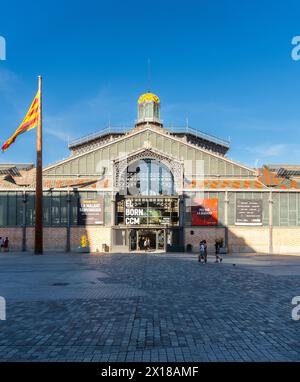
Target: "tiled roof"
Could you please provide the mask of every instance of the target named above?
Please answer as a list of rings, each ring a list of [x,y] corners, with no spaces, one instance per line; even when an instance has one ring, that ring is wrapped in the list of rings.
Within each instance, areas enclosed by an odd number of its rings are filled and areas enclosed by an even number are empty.
[[[265,166],[260,170],[259,174],[258,179],[264,184],[268,187],[278,189],[300,189],[300,182],[296,180],[278,176],[277,172],[273,171],[272,171],[266,166]]]
[[[204,180],[197,180],[185,181],[184,189],[201,189],[203,188],[206,189],[260,189],[266,188],[263,183],[258,180],[252,179],[206,179]]]
[[[258,177],[255,179],[240,179],[236,178],[212,179],[197,180],[193,179],[185,179],[184,184],[184,189],[189,190],[197,189],[218,190],[224,189],[249,190],[254,189],[258,190],[265,189],[300,189],[300,182],[296,180],[281,177],[280,178],[276,172],[272,171],[267,167],[260,169]],[[111,187],[111,179],[83,178],[56,178],[44,176],[43,181],[43,185],[44,189],[62,189],[69,188],[92,189],[100,188],[107,189]],[[10,174],[4,174],[0,175],[0,189],[4,190],[6,189],[23,190],[35,188],[35,169],[33,168],[28,170],[20,170],[18,176],[14,176]]]

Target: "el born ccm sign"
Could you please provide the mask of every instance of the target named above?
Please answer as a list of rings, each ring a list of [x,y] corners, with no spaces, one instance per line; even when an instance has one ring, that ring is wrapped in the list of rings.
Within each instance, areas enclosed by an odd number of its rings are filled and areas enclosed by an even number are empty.
[[[144,215],[144,209],[142,208],[134,208],[133,204],[131,200],[126,200],[125,203],[125,224],[130,225],[139,225],[140,223],[140,217],[143,217]]]

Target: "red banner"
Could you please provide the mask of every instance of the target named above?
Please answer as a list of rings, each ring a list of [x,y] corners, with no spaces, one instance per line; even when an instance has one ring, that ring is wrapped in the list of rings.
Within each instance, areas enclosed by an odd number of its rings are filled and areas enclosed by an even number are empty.
[[[213,199],[209,199],[193,198],[192,203],[191,209],[192,221],[192,225],[197,226],[207,226],[218,225],[218,198]]]

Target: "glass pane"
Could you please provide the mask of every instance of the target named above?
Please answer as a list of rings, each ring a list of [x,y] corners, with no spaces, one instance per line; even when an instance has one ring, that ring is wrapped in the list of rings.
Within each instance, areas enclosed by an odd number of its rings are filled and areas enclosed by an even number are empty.
[[[174,180],[172,172],[162,163],[157,160],[147,159],[143,159],[129,165],[123,177],[124,181],[120,182],[125,185],[126,189],[121,191],[123,195],[145,195],[149,196],[153,195],[174,195]]]
[[[8,226],[16,226],[17,221],[16,220],[16,206],[17,208],[16,199],[16,193],[14,192],[12,192],[8,194]]]
[[[51,203],[51,225],[60,225],[60,194],[58,193],[54,193],[52,194]]]
[[[7,194],[5,193],[0,193],[0,226],[6,226],[7,224]]]
[[[34,226],[35,222],[35,196],[33,193],[29,193],[28,195],[27,193],[26,206],[26,225],[29,226]]]

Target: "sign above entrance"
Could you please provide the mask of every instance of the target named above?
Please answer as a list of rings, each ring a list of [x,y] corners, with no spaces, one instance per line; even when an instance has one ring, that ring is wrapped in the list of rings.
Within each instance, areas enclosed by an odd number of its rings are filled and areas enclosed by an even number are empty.
[[[104,198],[101,196],[99,196],[95,199],[79,199],[78,202],[78,224],[81,225],[103,225],[104,223],[103,218],[104,202]]]
[[[117,225],[124,224],[128,226],[162,226],[166,227],[173,226],[178,226],[179,222],[179,203],[177,197],[143,197],[139,198],[133,197],[135,198],[125,198],[117,201],[116,220]]]
[[[125,201],[125,224],[128,225],[137,225],[141,224],[141,217],[144,217],[144,209],[135,207],[132,200],[128,199],[126,200]]]
[[[192,219],[191,223],[195,226],[213,226],[218,225],[218,199],[209,199],[193,198],[192,202],[191,211]]]
[[[262,200],[260,199],[237,199],[236,202],[236,220],[235,224],[238,225],[262,225]]]

